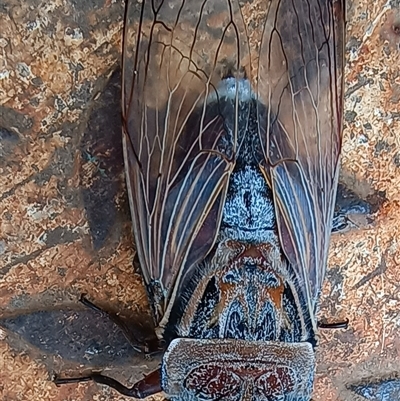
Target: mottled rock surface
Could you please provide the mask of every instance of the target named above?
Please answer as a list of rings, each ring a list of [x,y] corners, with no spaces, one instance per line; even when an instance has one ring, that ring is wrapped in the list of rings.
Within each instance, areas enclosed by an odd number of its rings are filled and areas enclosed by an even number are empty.
[[[91,383],[75,384],[57,387],[48,379],[54,371],[81,369],[109,363],[117,377],[130,383],[158,362],[138,359],[133,351],[131,361],[120,357],[127,349],[117,328],[81,308],[77,301],[81,293],[109,311],[119,312],[128,320],[140,321],[148,329],[147,302],[139,271],[132,266],[135,252],[124,182],[120,135],[120,64],[123,3],[106,0],[29,0],[22,2],[3,0],[0,7],[0,315],[11,320],[17,316],[43,310],[49,313],[36,319],[37,345],[46,343],[48,354],[31,348],[18,337],[5,330],[0,330],[0,398],[5,401],[128,400],[109,388]],[[372,226],[333,236],[328,271],[320,313],[321,319],[349,318],[350,324],[347,330],[321,331],[314,399],[324,401],[360,401],[370,394],[371,400],[385,400],[385,391],[396,391],[400,362],[400,194],[400,6],[398,1],[348,0],[345,94],[345,124],[342,164],[342,181],[364,199],[382,199]],[[114,349],[101,342],[87,344],[78,338],[77,342],[84,350],[84,360],[68,360],[69,349],[60,347],[58,356],[53,351],[58,347],[47,339],[44,326],[49,325],[63,337],[65,321],[74,321],[76,316],[99,330],[108,332]],[[244,11],[248,16],[260,13],[256,1],[245,3]],[[28,319],[23,325],[20,320],[7,327],[33,325]],[[109,359],[93,357],[100,352],[109,352]]]

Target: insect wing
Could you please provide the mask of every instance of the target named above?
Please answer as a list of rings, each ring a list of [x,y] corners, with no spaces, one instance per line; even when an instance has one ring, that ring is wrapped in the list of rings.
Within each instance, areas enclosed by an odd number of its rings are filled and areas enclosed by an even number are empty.
[[[144,0],[140,5],[129,2],[126,18],[124,41],[123,80],[124,155],[135,239],[144,278],[148,288],[157,323],[168,318],[168,306],[177,292],[183,275],[190,274],[191,268],[205,257],[215,242],[230,174],[233,168],[236,143],[234,132],[227,132],[217,107],[209,109],[207,99],[217,98],[216,88],[228,65],[238,69],[246,52],[241,40],[244,30],[243,21],[238,19],[238,10],[231,1],[205,2],[196,0],[152,1]]]
[[[344,25],[344,1],[326,0],[277,0],[267,3],[266,20],[260,53],[257,94],[262,102],[269,106],[269,131],[263,138],[265,157],[265,174],[273,190],[281,245],[307,301],[310,315],[314,316],[319,293],[324,279],[338,177],[339,161],[341,146],[342,90]]]

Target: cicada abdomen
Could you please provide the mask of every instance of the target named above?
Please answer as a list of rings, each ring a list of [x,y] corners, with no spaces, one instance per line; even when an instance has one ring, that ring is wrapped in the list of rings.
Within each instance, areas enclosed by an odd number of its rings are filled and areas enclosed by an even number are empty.
[[[338,175],[341,138],[344,0],[273,0],[260,2],[260,13],[255,17],[237,0],[144,0],[139,4],[128,2],[125,25],[123,79],[124,152],[128,189],[136,244],[159,339],[166,345],[161,370],[128,389],[101,375],[92,375],[93,380],[112,385],[126,394],[142,397],[163,390],[170,400],[310,400],[315,364],[316,310],[325,272]],[[259,40],[249,31],[258,22]]]

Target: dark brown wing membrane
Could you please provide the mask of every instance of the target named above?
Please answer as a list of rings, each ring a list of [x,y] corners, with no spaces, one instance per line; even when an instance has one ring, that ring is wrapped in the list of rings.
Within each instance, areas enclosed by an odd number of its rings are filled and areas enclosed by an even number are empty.
[[[172,299],[182,276],[207,255],[216,238],[230,174],[233,168],[236,145],[235,133],[226,132],[221,116],[206,107],[206,99],[215,95],[215,87],[229,68],[238,69],[246,55],[243,47],[244,28],[239,10],[234,3],[227,0],[215,1],[184,0],[156,1],[143,0],[142,4],[129,2],[125,24],[123,74],[123,99],[125,162],[136,243],[144,277],[152,299],[157,325],[168,312],[168,306]]]
[[[266,173],[274,194],[279,232],[283,249],[299,281],[312,317],[315,312],[316,304],[325,274],[332,218],[336,194],[341,144],[342,82],[343,65],[344,5],[342,1],[326,0],[275,0],[267,3],[266,18],[260,54],[257,92],[260,100],[269,107],[270,130],[262,139],[265,144]]]

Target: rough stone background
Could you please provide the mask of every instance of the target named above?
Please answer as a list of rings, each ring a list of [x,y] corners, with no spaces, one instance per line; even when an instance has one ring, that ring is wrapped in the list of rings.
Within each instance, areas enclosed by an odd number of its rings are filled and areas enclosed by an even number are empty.
[[[47,346],[48,354],[33,348],[7,330],[0,330],[0,398],[5,401],[128,400],[106,387],[90,383],[56,387],[49,379],[53,372],[116,365],[115,375],[131,381],[158,362],[136,360],[124,346],[117,328],[92,312],[81,308],[77,302],[80,293],[87,293],[89,298],[110,311],[121,312],[125,318],[146,323],[146,298],[139,273],[132,266],[134,251],[121,162],[118,69],[121,54],[120,43],[124,4],[110,0],[29,0],[23,3],[12,0],[2,0],[0,7],[0,317],[10,318],[37,311],[44,311],[40,318],[13,321],[16,327],[28,327],[36,336],[30,340]],[[376,214],[373,226],[333,236],[327,279],[321,307],[321,317],[349,318],[350,324],[347,330],[321,331],[314,399],[326,401],[389,400],[400,399],[400,298],[400,218],[400,6],[398,0],[353,0],[347,6],[346,100],[342,180],[363,198],[376,193],[385,200]],[[63,357],[72,350],[63,347],[62,339],[67,327],[72,327],[77,318],[86,319],[88,331],[92,325],[101,333],[107,332],[114,348],[96,359],[99,347],[104,346],[101,338],[93,347],[93,353],[73,361],[53,355],[55,350]],[[60,342],[51,345],[44,330],[49,326],[60,335]],[[257,1],[247,3],[247,13],[257,12]],[[77,335],[77,344],[87,348],[85,340],[73,331],[71,335]]]

